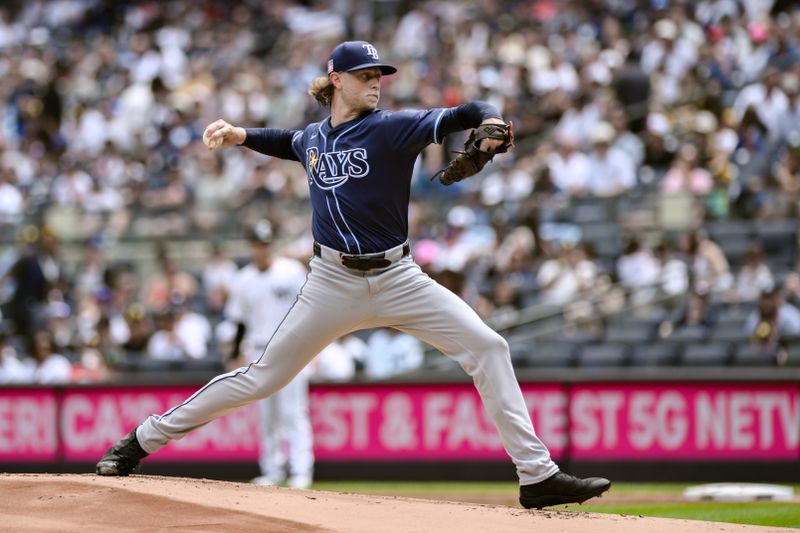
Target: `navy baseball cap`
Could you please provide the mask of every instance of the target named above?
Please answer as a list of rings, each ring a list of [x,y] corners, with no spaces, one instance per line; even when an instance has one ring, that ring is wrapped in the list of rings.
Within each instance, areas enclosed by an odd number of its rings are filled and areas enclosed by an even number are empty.
[[[328,61],[327,68],[328,74],[335,72],[348,72],[368,68],[378,67],[384,75],[394,74],[398,70],[394,67],[380,62],[379,56],[376,48],[371,44],[365,41],[347,41],[338,45],[332,52]]]

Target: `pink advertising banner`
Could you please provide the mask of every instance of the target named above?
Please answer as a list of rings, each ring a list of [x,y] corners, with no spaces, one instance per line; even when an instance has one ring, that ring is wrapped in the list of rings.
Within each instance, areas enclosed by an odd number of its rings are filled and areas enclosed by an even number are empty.
[[[193,388],[142,388],[104,389],[80,389],[66,390],[61,407],[61,427],[64,458],[70,462],[96,461],[108,447],[151,414],[162,414],[171,407],[183,402],[198,389]],[[183,439],[174,441],[154,455],[147,461],[255,461],[258,455],[259,413],[257,405],[250,404],[190,433]]]
[[[315,443],[315,456],[321,460],[501,460],[507,458],[496,429],[483,408],[479,396],[471,384],[452,385],[385,385],[350,387],[316,387],[311,392],[311,412]],[[557,459],[562,455],[566,443],[567,425],[567,393],[562,385],[537,386],[523,386],[523,394],[532,418],[537,421],[537,431]]]
[[[800,393],[794,384],[602,384],[522,384],[523,395],[538,434],[557,460],[566,457],[576,460],[800,460]],[[311,415],[318,461],[508,460],[498,435],[471,384],[378,384],[369,386],[317,385],[311,389]],[[65,461],[94,462],[117,439],[151,414],[159,414],[184,401],[197,389],[193,387],[127,387],[123,388],[0,389],[0,463]],[[165,462],[185,461],[254,462],[258,457],[260,415],[257,404],[238,409],[172,443],[150,459]]]
[[[0,389],[0,462],[51,462],[58,458],[58,441],[56,421],[56,395],[51,389]]]
[[[571,458],[578,460],[636,460],[665,459],[688,460],[800,460],[800,412],[797,387],[789,385],[692,385],[586,384],[572,386],[570,396]]]

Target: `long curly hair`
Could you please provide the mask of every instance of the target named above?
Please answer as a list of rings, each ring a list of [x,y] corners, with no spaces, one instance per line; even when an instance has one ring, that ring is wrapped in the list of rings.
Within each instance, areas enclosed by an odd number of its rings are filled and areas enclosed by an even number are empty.
[[[328,77],[316,77],[311,83],[308,92],[309,95],[313,96],[320,105],[326,107],[330,107],[331,105],[334,91],[334,85]]]

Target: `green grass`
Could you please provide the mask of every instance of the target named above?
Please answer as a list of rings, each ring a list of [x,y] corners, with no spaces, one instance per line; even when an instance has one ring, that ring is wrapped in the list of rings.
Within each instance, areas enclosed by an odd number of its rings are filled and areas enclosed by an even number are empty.
[[[768,526],[793,527],[800,527],[800,504],[792,503],[770,502],[726,503],[718,502],[670,502],[672,503],[603,505],[585,504],[579,507],[575,506],[560,506],[556,508],[574,511],[673,518]]]
[[[604,513],[698,520],[778,527],[800,527],[800,503],[772,502],[749,502],[743,503],[671,501],[657,502],[627,502],[609,499],[605,503],[603,499],[593,500],[580,506],[574,505],[560,506],[552,508],[577,512]],[[422,496],[433,498],[438,494],[449,500],[457,500],[460,496],[469,501],[478,501],[483,494],[489,502],[504,501],[513,506],[517,497],[514,483],[496,482],[318,482],[313,485],[315,489],[333,491],[369,494]],[[689,484],[667,483],[662,484],[616,483],[612,487],[612,493],[617,496],[622,495],[634,498],[678,497]],[[794,487],[795,494],[800,494],[800,484]]]

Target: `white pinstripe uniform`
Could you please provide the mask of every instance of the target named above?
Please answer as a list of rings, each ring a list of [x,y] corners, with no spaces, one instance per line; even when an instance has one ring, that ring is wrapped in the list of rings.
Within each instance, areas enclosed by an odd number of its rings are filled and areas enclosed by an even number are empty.
[[[259,463],[262,475],[259,479],[268,484],[282,484],[285,480],[287,466],[291,484],[297,486],[308,486],[313,475],[313,441],[308,406],[308,385],[307,372],[302,371],[282,389],[260,402],[262,417],[262,440]],[[232,285],[230,297],[225,310],[226,318],[232,322],[245,324],[246,328],[243,351],[251,363],[257,361],[270,339],[293,304],[306,278],[306,269],[299,261],[277,257],[267,269],[262,271],[254,264],[247,265],[238,272]]]

